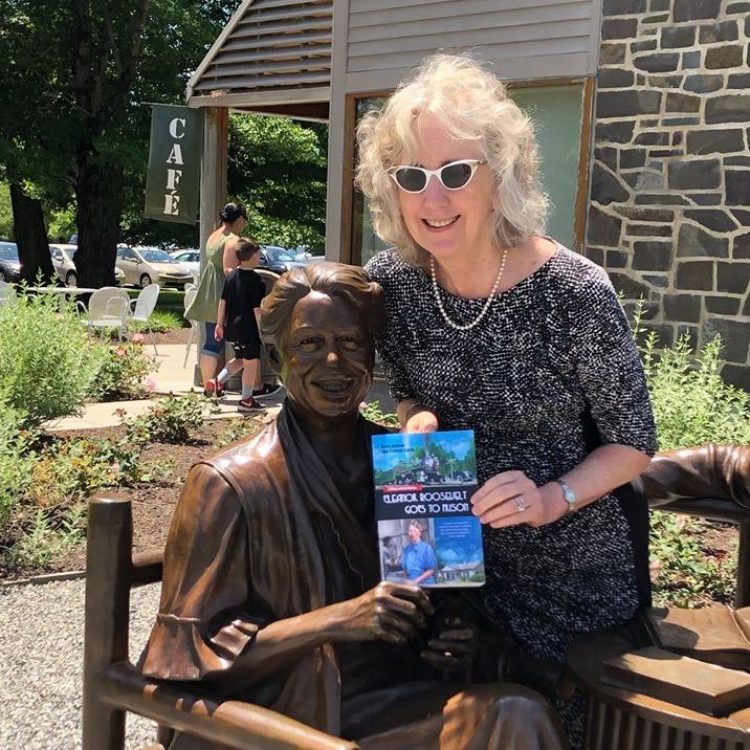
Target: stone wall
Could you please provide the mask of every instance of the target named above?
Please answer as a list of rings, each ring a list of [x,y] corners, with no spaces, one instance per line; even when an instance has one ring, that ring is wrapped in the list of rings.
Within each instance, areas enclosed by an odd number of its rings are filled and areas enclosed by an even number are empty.
[[[641,296],[645,301],[645,320],[667,346],[686,331],[696,346],[721,333],[725,344],[723,377],[750,390],[750,45],[750,2],[737,0],[603,0],[602,36],[595,111],[593,168],[586,254],[607,269],[616,287],[623,291],[629,306]]]

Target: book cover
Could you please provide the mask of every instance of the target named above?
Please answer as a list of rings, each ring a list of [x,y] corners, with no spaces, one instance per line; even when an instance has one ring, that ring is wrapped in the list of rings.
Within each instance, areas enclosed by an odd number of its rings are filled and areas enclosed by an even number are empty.
[[[372,437],[375,495],[375,508],[378,530],[382,579],[398,582],[413,582],[425,587],[451,587],[482,586],[485,579],[481,524],[471,512],[470,498],[477,488],[476,456],[473,431],[441,431],[429,433],[405,433],[378,435]]]

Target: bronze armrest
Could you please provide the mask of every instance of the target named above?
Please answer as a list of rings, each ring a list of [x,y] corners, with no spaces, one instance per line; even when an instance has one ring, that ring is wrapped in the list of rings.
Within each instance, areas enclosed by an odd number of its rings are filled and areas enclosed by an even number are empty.
[[[651,508],[689,514],[709,519],[737,523],[739,528],[739,544],[735,604],[738,608],[750,605],[750,446],[709,444],[705,446],[656,453],[648,468],[632,484],[645,495]]]
[[[676,500],[684,508],[674,507],[670,509],[686,511],[694,503],[687,503],[686,499],[699,499],[704,503],[707,517],[716,517],[717,512],[723,513],[720,518],[736,521],[746,517],[750,509],[750,446],[708,444],[704,446],[657,453],[648,467],[634,483],[646,496],[652,508],[674,505]],[[723,515],[725,511],[731,513],[729,505],[723,501],[731,501],[740,515],[727,518]]]
[[[357,744],[327,734],[269,709],[235,700],[219,701],[192,693],[178,684],[146,679],[129,663],[116,663],[106,668],[100,680],[100,700],[118,710],[124,709],[146,717],[166,726],[239,750],[256,750],[260,746],[266,750],[356,750]]]

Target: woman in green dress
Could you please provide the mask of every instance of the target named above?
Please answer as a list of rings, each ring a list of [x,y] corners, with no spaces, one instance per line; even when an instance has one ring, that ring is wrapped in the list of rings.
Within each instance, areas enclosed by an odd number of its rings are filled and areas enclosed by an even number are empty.
[[[205,263],[195,299],[185,312],[186,319],[204,322],[205,339],[200,352],[199,363],[204,390],[208,396],[218,391],[218,384],[215,378],[218,358],[223,350],[224,341],[215,339],[218,303],[221,296],[225,278],[238,264],[235,252],[236,244],[247,223],[246,211],[242,205],[230,202],[225,205],[220,214],[221,224],[207,239],[205,254]]]

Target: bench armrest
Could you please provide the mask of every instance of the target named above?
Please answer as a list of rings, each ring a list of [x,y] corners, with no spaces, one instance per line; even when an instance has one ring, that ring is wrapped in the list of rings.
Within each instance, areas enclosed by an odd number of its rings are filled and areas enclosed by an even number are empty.
[[[266,750],[356,750],[357,744],[330,735],[269,709],[236,700],[219,701],[190,692],[183,685],[146,679],[129,663],[117,663],[106,668],[100,682],[100,700],[114,708],[128,710],[151,719],[163,725],[239,750],[256,750],[260,746]]]

